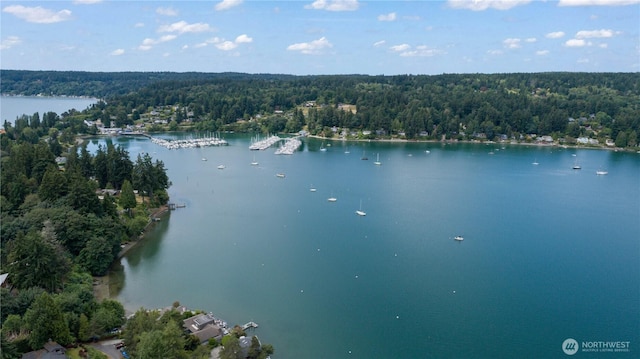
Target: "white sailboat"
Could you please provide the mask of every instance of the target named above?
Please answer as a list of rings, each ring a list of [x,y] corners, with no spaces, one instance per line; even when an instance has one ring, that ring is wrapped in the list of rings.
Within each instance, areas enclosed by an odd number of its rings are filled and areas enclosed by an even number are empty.
[[[360,209],[355,212],[358,216],[366,216],[366,212],[362,211],[362,201],[360,201]]]
[[[331,195],[332,196],[328,198],[327,201],[330,202],[336,202],[337,200],[337,198],[333,196],[333,192]]]
[[[325,152],[327,150],[324,145],[324,142],[323,142],[320,148],[320,151]]]
[[[379,152],[377,155],[377,158],[375,162],[373,163],[376,165],[381,165],[381,163],[379,159]]]
[[[312,185],[311,184],[310,191],[311,192],[316,192],[316,188]]]
[[[257,166],[258,164],[258,163],[255,158],[255,156],[254,154],[253,161],[251,163],[252,166]]]

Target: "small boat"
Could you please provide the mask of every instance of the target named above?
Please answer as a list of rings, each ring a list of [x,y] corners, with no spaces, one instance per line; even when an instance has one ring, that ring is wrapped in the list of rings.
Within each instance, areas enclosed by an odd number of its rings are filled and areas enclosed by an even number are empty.
[[[223,164],[219,165],[218,164],[217,169],[220,169],[221,170],[226,168],[225,165],[221,165]]]
[[[207,161],[207,159],[203,157],[201,160],[203,161]]]
[[[360,209],[355,211],[355,213],[359,216],[366,216],[366,212],[362,211],[362,201],[360,201]]]
[[[310,192],[316,192],[316,188],[312,185],[310,188]]]
[[[349,147],[347,147],[344,153],[346,154],[350,154],[350,152],[348,148]]]
[[[277,172],[276,177],[281,178],[285,178],[285,174],[283,173],[278,173]]]
[[[361,160],[368,160],[368,157],[365,156],[365,152],[363,150],[363,157],[362,155]]]
[[[463,236],[457,235],[459,236],[455,236],[454,239],[454,240],[458,241],[462,241],[464,240]]]
[[[324,145],[324,141],[320,148],[320,151],[324,152],[327,151],[327,150]]]
[[[251,163],[252,166],[257,166],[258,164],[258,163],[255,158],[255,157],[254,155],[253,160]]]
[[[608,171],[600,170],[596,171],[596,174],[599,175],[607,175],[608,173]]]
[[[332,195],[334,194],[331,194],[331,198],[330,196],[327,200],[329,202],[336,202],[337,200],[337,198]]]
[[[581,168],[581,167],[578,163],[577,158],[576,161],[575,160],[573,167],[572,165],[572,169],[576,170],[580,170]],[[575,155],[576,154],[572,155],[575,156]]]
[[[381,165],[381,162],[379,160],[379,152],[377,155],[377,158],[375,162],[373,163],[376,165]]]

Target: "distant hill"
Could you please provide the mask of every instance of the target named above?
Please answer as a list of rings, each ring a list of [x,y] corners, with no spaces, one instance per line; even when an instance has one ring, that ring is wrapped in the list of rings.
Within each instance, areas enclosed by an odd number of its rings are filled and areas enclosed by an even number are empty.
[[[232,79],[238,79],[252,77],[269,79],[291,77],[286,75],[253,75],[238,73],[203,73],[189,72],[185,73],[167,72],[91,72],[69,71],[37,71],[15,70],[0,70],[0,93],[7,95],[48,95],[85,96],[100,98],[128,94],[157,81],[183,81],[217,79],[223,78]]]

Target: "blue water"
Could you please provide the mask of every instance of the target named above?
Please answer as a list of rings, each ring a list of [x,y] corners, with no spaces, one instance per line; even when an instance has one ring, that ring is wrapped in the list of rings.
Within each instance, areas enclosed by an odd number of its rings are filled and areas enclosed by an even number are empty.
[[[168,150],[142,139],[109,139],[127,147],[133,157],[144,151],[165,163],[171,182],[171,202],[187,205],[166,216],[140,246],[130,252],[111,276],[121,287],[117,297],[129,309],[165,307],[177,300],[188,307],[207,310],[232,323],[259,322],[255,335],[275,346],[277,358],[466,358],[563,357],[561,343],[569,337],[580,341],[631,341],[629,357],[637,357],[640,347],[640,154],[598,150],[470,144],[336,142],[325,152],[320,152],[321,141],[306,138],[302,150],[292,156],[275,156],[273,150],[250,152],[248,136],[226,135],[229,147]],[[366,218],[354,214],[361,202]],[[610,171],[605,177],[594,174],[598,168]],[[577,160],[583,170],[570,169]],[[578,353],[582,356],[598,357],[598,353]],[[326,201],[331,195],[339,199],[334,204]],[[462,242],[452,240],[457,235],[465,236]],[[260,166],[250,166],[254,155]],[[382,166],[373,164],[378,153]],[[285,179],[275,177],[280,172],[287,174]],[[599,353],[614,358],[621,354]]]
[[[0,98],[0,115],[1,123],[4,123],[5,120],[13,124],[17,118],[23,115],[31,116],[35,113],[38,112],[41,119],[46,112],[54,112],[60,115],[65,112],[74,109],[81,111],[96,103],[98,99],[92,98],[64,97],[14,96],[8,96],[2,95]]]

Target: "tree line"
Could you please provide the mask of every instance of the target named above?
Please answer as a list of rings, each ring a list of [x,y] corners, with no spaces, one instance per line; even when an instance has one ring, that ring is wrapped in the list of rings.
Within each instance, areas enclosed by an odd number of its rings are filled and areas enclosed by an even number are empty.
[[[123,127],[139,123],[146,113],[147,117],[157,108],[170,107],[175,109],[171,119],[173,126],[155,129],[214,131],[230,130],[244,132],[296,132],[304,129],[315,135],[333,136],[332,127],[370,133],[369,138],[398,137],[408,139],[456,139],[463,140],[486,139],[522,139],[530,135],[546,135],[573,143],[577,137],[587,137],[603,142],[607,139],[615,140],[619,147],[637,147],[640,128],[640,73],[553,73],[402,75],[393,76],[337,75],[294,76],[290,75],[225,73],[145,73],[33,72],[2,70],[2,93],[33,94],[35,89],[46,94],[92,95],[103,99],[90,110],[72,117],[64,132],[96,132],[95,128],[83,128],[81,119],[100,120],[107,126]],[[36,136],[28,131],[24,136]]]

